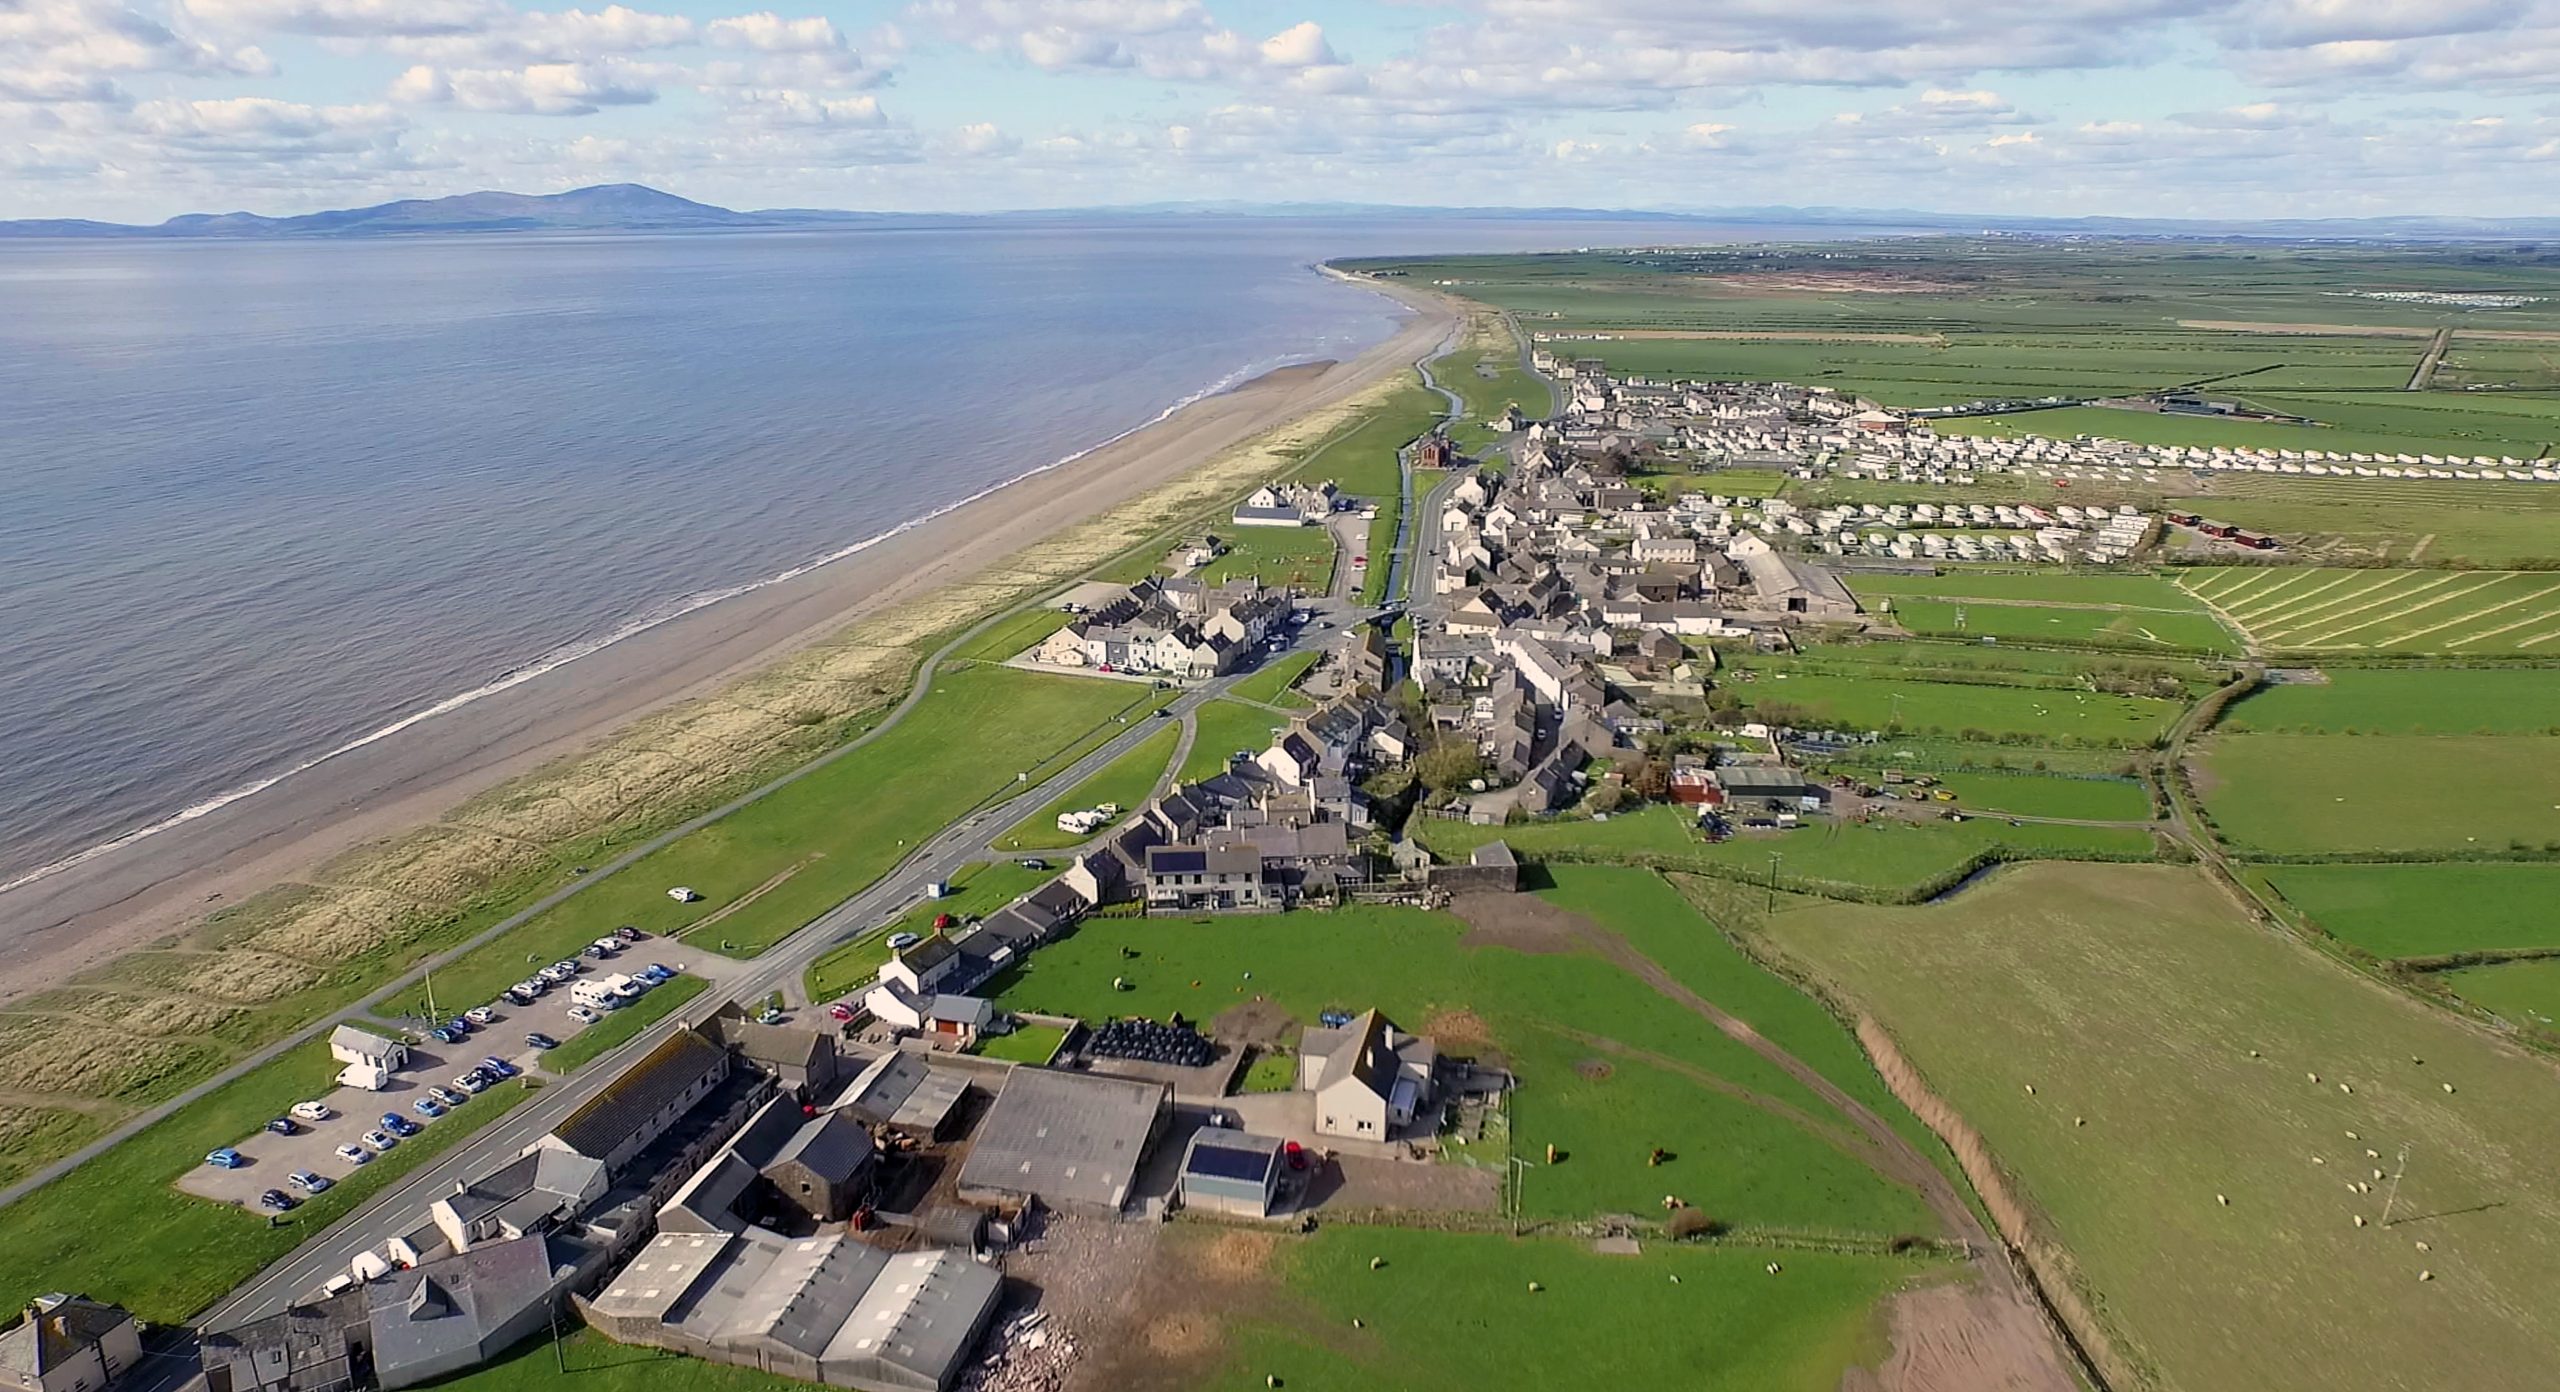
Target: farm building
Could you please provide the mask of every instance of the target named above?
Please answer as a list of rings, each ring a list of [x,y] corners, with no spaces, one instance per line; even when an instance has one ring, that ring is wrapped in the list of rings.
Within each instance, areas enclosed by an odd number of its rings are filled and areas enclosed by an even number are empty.
[[[1306,1029],[1300,1041],[1300,1089],[1316,1094],[1315,1128],[1322,1134],[1375,1141],[1389,1141],[1397,1129],[1411,1125],[1432,1099],[1437,1047],[1429,1039],[1403,1033],[1373,1008],[1343,1027]]]
[[[1179,1179],[1181,1199],[1187,1208],[1250,1218],[1269,1217],[1276,1204],[1281,1176],[1283,1143],[1278,1140],[1215,1127],[1205,1127],[1195,1132],[1184,1156]]]
[[[1728,806],[1738,814],[1764,813],[1791,814],[1819,810],[1824,804],[1823,791],[1794,769],[1765,765],[1733,765],[1712,770]]]
[[[961,1199],[1005,1209],[1037,1201],[1063,1211],[1115,1217],[1129,1200],[1139,1166],[1160,1131],[1168,1110],[1169,1090],[1161,1083],[1027,1066],[1013,1069],[981,1124],[957,1184]]]
[[[1001,1276],[957,1251],[934,1249],[894,1254],[839,1232],[795,1240],[753,1227],[737,1233],[661,1232],[595,1299],[579,1303],[588,1322],[609,1338],[861,1392],[941,1392],[955,1384],[999,1300]]]
[[[921,1056],[892,1050],[871,1060],[828,1106],[832,1110],[849,1111],[865,1123],[924,1140],[942,1139],[949,1134],[968,1086],[966,1078],[955,1072],[932,1067]]]

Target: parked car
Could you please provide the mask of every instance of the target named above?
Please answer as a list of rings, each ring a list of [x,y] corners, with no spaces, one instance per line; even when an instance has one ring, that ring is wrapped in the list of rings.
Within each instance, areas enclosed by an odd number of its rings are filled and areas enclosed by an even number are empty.
[[[335,1114],[332,1108],[316,1099],[295,1103],[289,1110],[292,1116],[314,1123],[330,1120]]]
[[[562,959],[553,965],[564,974],[564,977],[573,977],[586,969],[584,963],[574,958]]]
[[[482,1060],[482,1067],[486,1069],[498,1079],[503,1080],[517,1076],[522,1070],[506,1060],[493,1056]]]
[[[757,1018],[759,1023],[769,1025],[782,1023],[785,1018],[784,1012],[777,1008],[769,1006],[760,1012]]]
[[[558,1047],[559,1041],[549,1035],[539,1032],[530,1032],[524,1037],[528,1046],[538,1050],[548,1050]]]
[[[302,1129],[301,1125],[289,1117],[278,1117],[267,1123],[265,1129],[269,1133],[288,1136],[299,1134]]]
[[[438,1042],[448,1044],[458,1042],[458,1038],[447,1026],[437,1025],[427,1031],[428,1036]]]
[[[632,978],[623,981],[611,987],[611,992],[614,997],[625,1001],[636,999],[645,993],[654,983]]]
[[[492,1084],[480,1074],[474,1072],[460,1075],[454,1080],[454,1085],[473,1095],[486,1090]]]
[[[279,1189],[268,1189],[259,1195],[257,1201],[259,1206],[275,1212],[289,1211],[296,1206],[297,1201]]]
[[[643,971],[661,980],[670,980],[681,974],[679,969],[662,964],[652,962]]]
[[[401,1137],[413,1136],[421,1129],[418,1124],[395,1112],[386,1112],[378,1118],[381,1128]]]
[[[445,1106],[432,1097],[421,1097],[412,1102],[412,1109],[421,1115],[431,1119],[446,1115]]]
[[[569,1018],[581,1024],[594,1024],[602,1018],[598,1012],[584,1005],[577,1005],[570,1008],[567,1013]]]
[[[465,1013],[464,1020],[476,1027],[484,1027],[494,1024],[498,1018],[496,1011],[488,1006],[474,1007]]]
[[[206,1164],[213,1167],[227,1169],[236,1169],[244,1166],[249,1162],[236,1148],[222,1147],[209,1152],[206,1157]]]
[[[623,942],[630,943],[642,940],[647,935],[634,925],[621,925],[614,930],[614,935]]]
[[[1048,863],[1044,858],[1030,857],[1017,860],[1018,867],[1030,871],[1045,871],[1050,868]]]
[[[323,1192],[332,1187],[335,1182],[328,1178],[308,1170],[297,1170],[288,1175],[289,1182],[307,1193],[316,1194]]]
[[[458,1106],[467,1101],[470,1094],[440,1085],[429,1088],[430,1095],[438,1102],[449,1108]]]
[[[886,944],[893,951],[903,951],[921,942],[921,936],[912,932],[901,932],[891,935]]]
[[[601,959],[609,955],[607,951],[598,945],[591,943],[582,949],[582,954],[590,958]]]
[[[466,1017],[458,1017],[445,1023],[447,1028],[458,1036],[466,1036],[476,1029],[477,1025]]]
[[[700,901],[704,896],[687,886],[677,886],[667,889],[668,897],[681,904],[690,904]]]
[[[393,1134],[382,1129],[368,1130],[360,1139],[364,1147],[373,1153],[386,1153],[398,1144],[398,1138]]]
[[[341,1159],[358,1166],[371,1162],[374,1152],[359,1144],[349,1143],[338,1146],[334,1153]]]
[[[851,1007],[842,1002],[835,1002],[828,1007],[828,1013],[832,1019],[840,1023],[849,1022],[854,1018],[854,1013]]]

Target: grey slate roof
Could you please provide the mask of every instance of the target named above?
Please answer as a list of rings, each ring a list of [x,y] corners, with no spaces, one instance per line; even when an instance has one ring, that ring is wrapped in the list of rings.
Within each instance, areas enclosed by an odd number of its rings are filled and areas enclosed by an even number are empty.
[[[1013,1069],[981,1124],[973,1147],[958,1180],[965,1197],[972,1189],[1014,1196],[1038,1195],[1046,1202],[1116,1209],[1125,1203],[1168,1091],[1161,1083],[1027,1066]]]
[[[431,1363],[462,1350],[496,1352],[481,1347],[529,1310],[552,1298],[552,1263],[547,1239],[537,1236],[484,1245],[395,1273],[367,1287],[375,1367],[387,1376],[402,1368]]]
[[[578,1154],[600,1158],[610,1154],[673,1100],[708,1078],[723,1074],[729,1058],[721,1047],[693,1028],[679,1029],[622,1077],[572,1112],[552,1134]]]

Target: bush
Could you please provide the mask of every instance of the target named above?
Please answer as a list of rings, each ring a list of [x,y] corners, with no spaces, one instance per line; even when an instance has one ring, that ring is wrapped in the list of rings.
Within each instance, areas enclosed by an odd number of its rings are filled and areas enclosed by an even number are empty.
[[[1721,1237],[1730,1230],[1730,1225],[1723,1220],[1693,1208],[1683,1208],[1674,1213],[1668,1225],[1668,1232],[1672,1238],[1683,1240]]]

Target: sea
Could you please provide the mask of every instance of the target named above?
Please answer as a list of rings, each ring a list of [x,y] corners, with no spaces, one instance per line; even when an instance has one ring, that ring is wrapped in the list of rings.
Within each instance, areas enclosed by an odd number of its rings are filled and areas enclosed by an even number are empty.
[[[0,243],[0,892],[274,787],[321,759],[398,733],[707,604],[826,564],[1034,470],[1056,467],[1203,396],[1288,363],[1350,356],[1392,332],[1392,304],[1312,270],[1328,256],[1768,240],[1776,229],[1654,223],[1169,218],[1090,220],[992,218],[734,234],[433,237],[336,241]]]

